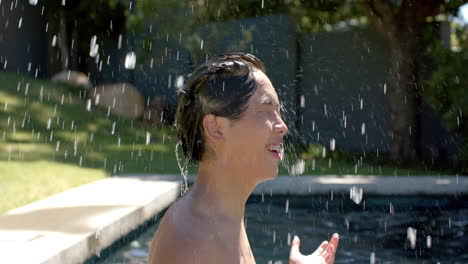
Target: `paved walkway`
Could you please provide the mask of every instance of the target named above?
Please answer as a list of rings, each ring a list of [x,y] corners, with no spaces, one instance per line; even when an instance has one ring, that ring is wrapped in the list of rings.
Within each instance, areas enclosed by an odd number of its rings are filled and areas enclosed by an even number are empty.
[[[180,194],[180,177],[172,175],[159,176],[125,175],[125,177],[113,177],[85,185],[8,212],[0,217],[0,263],[80,263],[112,244],[112,243],[169,206]],[[263,183],[255,189],[254,194],[289,194],[294,195],[323,194],[333,192],[348,192],[354,186],[362,188],[365,195],[369,194],[392,195],[447,195],[468,194],[468,177],[422,177],[324,176],[301,176],[299,177],[278,177],[274,180]],[[189,181],[193,183],[193,175]]]

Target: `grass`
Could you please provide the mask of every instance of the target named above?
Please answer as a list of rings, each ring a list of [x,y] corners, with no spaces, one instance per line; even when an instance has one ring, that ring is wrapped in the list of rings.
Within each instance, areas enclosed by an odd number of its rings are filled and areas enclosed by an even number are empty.
[[[162,126],[156,127],[140,121],[110,116],[105,111],[93,108],[87,112],[83,92],[78,89],[41,80],[30,78],[0,71],[0,214],[12,209],[83,184],[102,179],[111,175],[126,173],[159,173],[180,174],[174,152],[176,140],[172,127]],[[434,173],[425,170],[411,169],[397,169],[390,166],[375,166],[338,157],[339,158],[316,158],[315,168],[312,164],[312,159],[306,159],[304,174],[313,175],[333,174],[338,175],[348,174],[397,175],[425,175]],[[289,169],[296,159],[289,155],[280,170],[280,174],[289,174]],[[193,165],[188,173],[196,173],[197,168]],[[149,135],[150,143],[146,142]]]
[[[174,151],[175,145],[174,132],[168,127],[155,127],[140,121],[110,116],[104,111],[97,109],[86,110],[84,94],[78,90],[66,86],[29,78],[10,73],[0,72],[0,213],[46,197],[58,192],[112,175],[123,173],[179,173]],[[147,136],[151,141],[147,145]]]

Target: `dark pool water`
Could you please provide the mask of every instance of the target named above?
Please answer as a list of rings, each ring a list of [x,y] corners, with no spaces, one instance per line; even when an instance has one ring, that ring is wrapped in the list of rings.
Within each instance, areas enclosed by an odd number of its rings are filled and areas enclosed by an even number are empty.
[[[250,198],[246,208],[246,224],[251,246],[257,263],[262,264],[288,263],[289,246],[287,241],[297,234],[301,239],[301,252],[310,253],[324,240],[329,238],[333,232],[339,232],[341,239],[335,263],[399,263],[437,263],[464,264],[468,263],[468,196],[421,197],[413,196],[378,196],[364,197],[359,205],[350,199],[347,193],[322,196],[254,196]],[[88,263],[145,263],[150,242],[158,223],[157,222],[148,226],[137,234],[134,233],[113,246],[112,253],[88,261]],[[417,232],[408,237],[408,227]]]

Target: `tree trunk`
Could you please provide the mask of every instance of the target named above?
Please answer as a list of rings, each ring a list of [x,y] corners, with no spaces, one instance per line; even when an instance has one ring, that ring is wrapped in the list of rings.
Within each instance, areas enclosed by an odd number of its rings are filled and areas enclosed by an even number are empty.
[[[433,16],[439,13],[442,0],[429,0],[425,1],[409,0],[396,1],[384,0],[365,0],[364,4],[368,12],[368,17],[373,25],[389,43],[390,53],[390,67],[387,79],[387,100],[390,113],[391,127],[390,135],[391,139],[390,156],[391,160],[398,163],[410,163],[420,159],[420,124],[421,98],[417,86],[420,56],[425,50],[422,38],[422,32],[428,16]]]
[[[61,66],[59,46],[59,39],[58,41],[59,33],[58,35],[59,29],[59,23],[56,22],[59,21],[55,18],[55,14],[46,13],[48,14],[48,26],[46,35],[47,37],[48,57],[50,58],[48,62],[48,73],[49,77],[53,76],[53,75],[61,70]]]
[[[410,41],[405,43],[404,39],[398,38],[393,41],[393,46],[391,43],[390,62],[390,69],[387,78],[387,100],[390,113],[391,127],[390,135],[391,139],[390,158],[397,163],[408,163],[419,159],[419,138],[420,128],[419,124],[420,116],[420,97],[417,88],[417,69],[416,65],[417,61],[417,44]]]
[[[68,40],[67,25],[67,21],[63,10],[59,10],[59,34],[60,32],[59,38],[60,42],[59,45],[60,51],[61,71],[65,70],[69,68],[69,60],[70,56]]]

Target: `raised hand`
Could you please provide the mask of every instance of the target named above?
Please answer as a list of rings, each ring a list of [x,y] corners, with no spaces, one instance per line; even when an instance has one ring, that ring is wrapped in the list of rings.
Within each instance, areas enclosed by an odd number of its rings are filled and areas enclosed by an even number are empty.
[[[300,245],[300,241],[299,237],[295,236],[292,242],[292,244],[289,259],[290,264],[334,264],[336,250],[338,246],[339,238],[338,234],[334,233],[330,241],[323,241],[321,245],[317,249],[315,252],[309,255],[302,255],[299,249]]]

